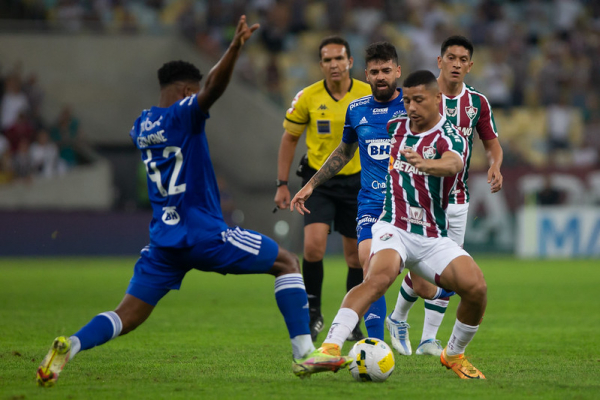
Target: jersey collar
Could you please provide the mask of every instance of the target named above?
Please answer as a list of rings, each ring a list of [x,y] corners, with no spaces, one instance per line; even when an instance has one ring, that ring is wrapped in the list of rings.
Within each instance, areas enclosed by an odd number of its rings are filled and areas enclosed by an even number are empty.
[[[448,99],[450,100],[454,99],[459,98],[465,93],[466,89],[466,85],[463,81],[463,84],[462,89],[459,95],[455,96],[448,96],[442,93],[444,99]]]
[[[440,114],[441,119],[440,120],[436,125],[429,130],[424,132],[418,133],[414,133],[410,128],[410,119],[406,117],[406,131],[410,134],[414,136],[424,136],[442,128],[443,124],[447,121],[445,116]]]
[[[324,88],[332,99],[337,102],[339,101],[334,97],[327,86],[326,80],[324,78],[323,80]],[[350,85],[348,89],[348,93],[350,93],[352,89],[354,80],[352,77],[350,80]],[[340,99],[341,100],[344,98]]]

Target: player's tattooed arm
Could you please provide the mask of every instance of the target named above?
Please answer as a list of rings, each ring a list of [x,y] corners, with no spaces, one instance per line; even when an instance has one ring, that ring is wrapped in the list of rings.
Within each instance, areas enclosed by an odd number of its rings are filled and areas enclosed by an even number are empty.
[[[338,147],[334,150],[324,164],[311,179],[310,182],[313,188],[318,186],[330,179],[342,170],[345,165],[352,159],[358,146],[358,142],[349,144],[342,141]]]

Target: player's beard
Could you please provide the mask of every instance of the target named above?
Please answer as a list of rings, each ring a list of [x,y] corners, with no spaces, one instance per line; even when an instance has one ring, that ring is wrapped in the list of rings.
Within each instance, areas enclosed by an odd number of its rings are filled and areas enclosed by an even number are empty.
[[[376,85],[372,86],[372,90],[374,98],[378,101],[381,102],[386,102],[390,100],[396,90],[398,84],[394,81],[392,84],[387,86],[387,88],[383,89],[379,89]]]

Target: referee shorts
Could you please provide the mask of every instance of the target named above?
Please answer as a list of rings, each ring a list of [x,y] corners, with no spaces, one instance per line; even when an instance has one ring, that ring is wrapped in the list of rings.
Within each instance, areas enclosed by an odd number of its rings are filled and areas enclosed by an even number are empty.
[[[305,206],[311,212],[304,215],[304,226],[316,223],[323,223],[327,224],[342,235],[349,238],[357,238],[356,226],[356,218],[358,211],[358,204],[357,199],[361,186],[361,178],[360,173],[349,175],[337,175],[316,188],[309,199],[305,202]],[[310,176],[304,178],[302,186],[304,186],[316,171],[312,170]]]

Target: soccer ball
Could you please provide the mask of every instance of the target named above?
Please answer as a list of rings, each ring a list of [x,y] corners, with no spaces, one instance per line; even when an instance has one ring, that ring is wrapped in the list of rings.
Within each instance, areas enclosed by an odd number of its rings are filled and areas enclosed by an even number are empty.
[[[391,375],[395,367],[395,362],[393,354],[389,346],[384,341],[374,338],[367,338],[356,342],[348,354],[354,361],[350,364],[349,371],[355,380],[365,382],[383,382]]]

